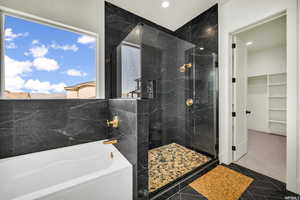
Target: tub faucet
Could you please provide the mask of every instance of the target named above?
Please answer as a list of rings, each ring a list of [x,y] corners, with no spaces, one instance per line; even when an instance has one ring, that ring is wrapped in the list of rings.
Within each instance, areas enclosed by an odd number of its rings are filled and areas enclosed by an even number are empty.
[[[118,116],[116,116],[112,119],[114,120],[109,121],[108,119],[107,122],[107,126],[109,127],[118,128],[119,126],[119,120]]]
[[[103,141],[103,144],[117,144],[118,142],[118,140],[116,139],[108,139],[110,140]]]

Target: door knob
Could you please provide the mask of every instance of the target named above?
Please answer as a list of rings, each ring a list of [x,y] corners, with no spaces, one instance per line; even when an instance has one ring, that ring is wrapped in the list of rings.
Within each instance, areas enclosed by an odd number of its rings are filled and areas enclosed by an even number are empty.
[[[251,114],[251,111],[246,110],[246,114]]]

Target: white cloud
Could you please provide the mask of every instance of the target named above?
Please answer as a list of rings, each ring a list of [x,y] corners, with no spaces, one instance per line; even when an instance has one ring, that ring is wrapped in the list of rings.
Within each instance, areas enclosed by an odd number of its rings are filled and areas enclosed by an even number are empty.
[[[30,49],[29,50],[33,57],[37,58],[40,57],[44,57],[48,52],[48,48],[44,45],[40,46],[36,46]]]
[[[60,67],[58,63],[57,64],[56,60],[48,58],[40,57],[42,58],[38,58],[34,59],[33,64],[33,65],[37,70],[44,71],[54,71],[59,69]]]
[[[50,46],[51,48],[56,49],[60,49],[66,51],[73,51],[75,52],[79,50],[79,49],[75,44],[71,45],[60,45],[56,43],[52,43]]]
[[[14,42],[10,42],[6,44],[6,48],[9,49],[16,49],[17,47],[17,46]]]
[[[68,71],[67,69],[67,73],[66,71],[67,75],[72,76],[76,76],[80,77],[87,76],[87,73],[79,71],[80,70],[73,69],[69,69]]]
[[[36,79],[37,80],[30,79],[25,83],[24,88],[31,90],[32,93],[43,93],[58,92],[62,92],[64,91],[64,87],[66,87],[66,83],[52,84],[49,82],[48,81],[42,82]]]
[[[56,60],[43,57],[38,57],[40,58],[36,58],[33,62],[33,66],[38,70],[43,71],[54,71],[60,68],[60,67]]]
[[[14,33],[12,29],[13,28],[6,28],[5,31],[5,40],[8,41],[12,41],[17,38],[21,37],[25,37],[29,35],[28,33]]]
[[[5,78],[5,90],[16,92],[20,92],[24,91],[22,89],[24,85],[25,81],[19,76],[14,76],[16,77],[9,77]]]
[[[56,61],[52,59],[44,58],[36,58],[33,63],[29,61],[18,61],[11,58],[5,55],[5,89],[11,91],[18,92],[22,92],[26,89],[33,93],[41,93],[60,92],[64,92],[64,87],[66,87],[66,84],[62,82],[57,84],[53,84],[47,81],[44,82],[37,79],[35,80],[31,79],[27,81],[21,77],[26,76],[27,73],[32,72],[32,68],[34,67],[38,70],[43,70],[50,71],[58,69],[59,67]]]
[[[7,56],[5,56],[5,88],[6,90],[18,92],[23,90],[22,89],[23,87],[25,82],[22,77],[23,76],[27,73],[32,71],[32,63],[28,61],[18,61],[11,58]]]
[[[33,46],[35,44],[39,44],[39,40],[33,40],[32,42]]]
[[[80,37],[79,37],[77,41],[78,43],[83,44],[88,44],[95,43],[96,39],[96,38],[85,35],[84,35]]]
[[[68,86],[64,83],[60,83],[58,84],[52,84],[51,87],[54,92],[63,92],[66,90],[64,88]]]
[[[9,58],[11,57],[5,56],[5,76],[8,77],[13,77],[23,75],[28,72],[31,72],[32,70],[32,63],[29,61],[19,61]]]

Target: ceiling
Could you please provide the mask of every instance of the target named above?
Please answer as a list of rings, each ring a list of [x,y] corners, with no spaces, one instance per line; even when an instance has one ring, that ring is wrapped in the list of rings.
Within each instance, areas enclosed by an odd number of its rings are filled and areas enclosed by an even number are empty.
[[[248,50],[251,52],[269,48],[276,46],[285,45],[286,43],[286,16],[283,16],[276,19],[263,24],[253,28],[249,30],[247,30],[237,35],[240,39],[246,43],[249,42],[253,42],[253,44],[249,46],[248,45]]]
[[[19,11],[36,16],[40,17],[57,22],[58,22],[88,31],[95,33],[99,32],[99,20],[101,17],[101,9],[98,8],[104,3],[97,0],[45,0],[37,0],[0,0],[0,6]]]
[[[117,6],[127,10],[133,13],[151,21],[160,25],[173,31],[177,30],[177,29],[212,6],[217,3],[217,0],[167,0],[170,2],[170,6],[168,8],[164,8],[160,5],[164,0],[105,0]]]

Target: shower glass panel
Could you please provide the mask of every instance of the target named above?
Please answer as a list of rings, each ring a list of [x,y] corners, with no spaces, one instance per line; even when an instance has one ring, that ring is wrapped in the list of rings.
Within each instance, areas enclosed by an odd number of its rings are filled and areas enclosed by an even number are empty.
[[[149,169],[149,193],[155,193],[167,187],[193,171],[198,169],[217,158],[216,146],[217,142],[217,69],[215,66],[217,55],[212,53],[206,54],[193,44],[166,33],[158,30],[149,26],[140,24],[128,35],[118,47],[118,52],[117,89],[118,97],[127,98],[135,98],[148,99],[150,104],[149,143],[148,159]]]

